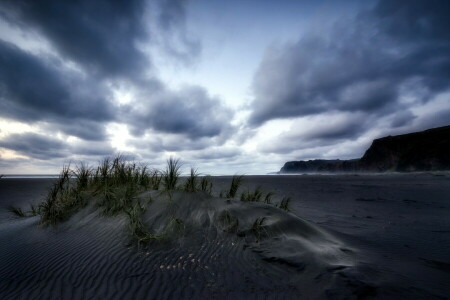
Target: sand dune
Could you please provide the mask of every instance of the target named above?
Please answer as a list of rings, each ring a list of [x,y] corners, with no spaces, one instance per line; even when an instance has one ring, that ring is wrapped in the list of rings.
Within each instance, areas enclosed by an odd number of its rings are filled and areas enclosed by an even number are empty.
[[[200,193],[174,192],[169,202],[167,195],[156,192],[141,194],[142,199],[152,199],[142,221],[157,234],[171,231],[164,240],[138,246],[130,239],[125,216],[101,217],[98,208],[91,206],[84,208],[68,221],[54,227],[40,227],[38,217],[16,218],[4,209],[12,203],[26,208],[28,202],[37,202],[52,181],[1,179],[0,184],[0,262],[0,295],[5,299],[103,299],[282,298],[381,298],[385,299],[412,298],[446,298],[449,288],[443,285],[448,277],[449,252],[436,246],[445,247],[450,243],[447,231],[450,227],[447,219],[435,214],[436,220],[430,221],[429,213],[438,210],[448,217],[448,205],[442,195],[450,190],[448,178],[423,175],[421,187],[411,178],[395,177],[388,181],[381,177],[300,177],[247,177],[247,187],[260,185],[269,190],[283,190],[293,198],[293,212],[289,213],[270,205],[217,198]],[[394,216],[400,219],[396,225],[400,230],[381,228],[384,221],[389,222]],[[406,227],[411,222],[418,222],[415,233],[405,234]],[[215,178],[217,189],[229,182],[229,178]],[[258,231],[251,229],[256,219],[265,217]],[[417,228],[434,230],[433,237],[422,235]],[[173,219],[183,220],[176,229],[168,226]],[[439,227],[428,228],[430,222],[438,222]],[[415,234],[427,240],[415,242]],[[400,247],[396,243],[407,243],[410,248]],[[408,199],[402,196],[409,189]],[[429,199],[422,198],[422,194],[429,194]],[[424,243],[435,243],[424,248]]]
[[[215,198],[206,195],[175,192],[171,201],[157,191],[143,196],[153,199],[143,220],[150,228],[165,229],[171,215],[185,221],[181,230],[168,239],[137,248],[131,243],[127,234],[125,217],[99,217],[100,212],[93,207],[87,207],[69,220],[53,229],[39,227],[37,217],[9,221],[16,225],[2,235],[1,257],[4,264],[0,274],[2,281],[1,292],[5,297],[44,298],[77,297],[127,298],[181,298],[222,296],[266,296],[270,295],[297,296],[301,294],[297,286],[298,274],[309,271],[302,276],[303,284],[333,266],[349,265],[348,253],[339,250],[345,246],[331,235],[300,218],[268,205]],[[241,220],[236,234],[224,231],[227,225],[220,221],[225,211]],[[262,215],[267,217],[267,225],[263,225],[259,242],[250,228],[255,219]]]

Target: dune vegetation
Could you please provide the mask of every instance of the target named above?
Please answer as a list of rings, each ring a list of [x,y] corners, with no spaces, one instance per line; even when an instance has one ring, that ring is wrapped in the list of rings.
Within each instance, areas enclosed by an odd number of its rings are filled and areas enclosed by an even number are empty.
[[[158,195],[163,195],[170,204],[174,192],[179,191],[186,193],[201,193],[211,198],[213,197],[213,184],[210,176],[202,176],[192,167],[188,176],[181,176],[181,169],[182,165],[178,159],[168,158],[165,170],[151,169],[144,165],[129,161],[120,155],[114,158],[105,158],[98,166],[94,168],[82,163],[74,167],[64,166],[59,177],[49,190],[47,195],[38,206],[31,205],[28,212],[16,207],[10,207],[10,211],[18,217],[39,216],[42,226],[54,226],[67,220],[88,205],[94,205],[99,211],[101,216],[112,217],[120,215],[126,216],[130,233],[139,243],[144,243],[154,240],[159,240],[165,238],[165,233],[156,234],[142,222],[142,218],[152,200],[151,196],[142,196],[147,191],[158,191]],[[272,205],[273,192],[264,194],[260,186],[253,191],[246,190],[241,193],[240,200],[244,202],[260,202]],[[239,199],[238,191],[244,180],[244,176],[236,175],[232,177],[229,189],[221,191],[215,198]],[[237,218],[225,214],[222,221],[227,224],[224,231],[235,232],[239,223]],[[182,227],[183,220],[171,216],[165,232]],[[265,217],[256,219],[253,230],[259,239],[259,234]],[[289,198],[284,198],[275,207],[288,211]]]

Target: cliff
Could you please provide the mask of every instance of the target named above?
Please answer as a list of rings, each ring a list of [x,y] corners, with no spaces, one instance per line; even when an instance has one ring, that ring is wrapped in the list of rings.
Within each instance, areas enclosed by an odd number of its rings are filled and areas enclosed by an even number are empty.
[[[281,168],[280,173],[336,172],[380,172],[395,171],[399,172],[422,171],[450,170],[450,126],[446,126],[413,133],[395,136],[391,136],[375,139],[370,147],[360,159],[348,160],[324,160],[292,161],[288,162]]]

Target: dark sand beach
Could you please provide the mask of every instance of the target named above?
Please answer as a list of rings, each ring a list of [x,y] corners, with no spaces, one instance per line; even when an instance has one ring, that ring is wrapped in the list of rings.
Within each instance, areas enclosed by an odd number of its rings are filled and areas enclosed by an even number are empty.
[[[17,179],[1,178],[0,183],[0,299],[266,299],[447,299],[450,294],[450,175],[446,173],[417,174],[246,176],[240,191],[259,186],[265,191],[275,191],[274,203],[286,195],[291,197],[289,213],[264,203],[242,203],[239,199],[231,200],[210,197],[204,194],[174,193],[172,205],[168,205],[155,194],[148,194],[154,199],[145,217],[147,221],[157,227],[160,215],[169,211],[185,221],[183,233],[168,241],[152,243],[145,247],[136,247],[128,238],[127,225],[123,217],[99,217],[97,209],[88,206],[67,221],[54,227],[39,226],[39,217],[18,218],[6,209],[11,205],[27,210],[30,204],[40,202],[55,179]],[[225,225],[217,222],[225,212],[229,212],[240,219],[239,229],[250,228],[256,217],[263,215],[267,217],[259,240],[244,230],[239,234],[231,233]],[[231,177],[213,177],[215,195],[230,184]]]
[[[362,299],[417,300],[450,299],[450,0],[219,1],[159,0],[0,0],[0,300],[115,299],[119,300],[212,299]]]

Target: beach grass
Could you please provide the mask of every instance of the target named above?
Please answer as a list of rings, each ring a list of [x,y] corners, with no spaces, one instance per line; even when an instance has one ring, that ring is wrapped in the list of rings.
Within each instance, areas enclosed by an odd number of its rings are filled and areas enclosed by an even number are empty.
[[[284,197],[280,202],[280,203],[276,205],[279,208],[286,211],[290,211],[289,206],[289,202],[290,204],[291,198],[289,197]]]
[[[27,216],[25,212],[20,208],[19,207],[10,206],[8,207],[8,211],[9,211],[13,214],[18,217],[25,217]]]
[[[272,200],[272,197],[276,194],[273,192],[268,192],[265,197],[264,199],[264,203],[269,204],[273,203],[272,202],[271,198]]]
[[[87,188],[93,171],[86,164],[82,163],[79,165],[77,165],[75,171],[73,171],[73,175],[75,176],[76,180],[75,186],[80,190],[83,190]]]
[[[180,173],[181,165],[180,160],[172,157],[171,157],[167,160],[167,164],[166,169],[163,173],[163,177],[162,177],[164,189],[167,191],[171,191],[176,189],[177,185],[181,172]]]
[[[212,196],[213,184],[210,176],[200,176],[196,169],[191,168],[190,173],[182,184],[180,184],[181,169],[182,165],[179,160],[172,157],[168,158],[165,170],[150,169],[146,166],[127,160],[122,154],[112,158],[104,158],[96,168],[80,163],[73,168],[69,165],[63,167],[58,179],[54,182],[43,201],[36,206],[30,204],[30,210],[26,212],[19,208],[12,207],[8,209],[17,217],[34,216],[40,216],[40,224],[47,226],[53,226],[65,221],[90,203],[99,209],[101,215],[111,217],[126,215],[130,234],[140,245],[156,240],[161,240],[180,231],[185,227],[186,223],[169,212],[168,220],[158,234],[143,222],[143,217],[152,198],[146,203],[142,203],[142,193],[149,190],[160,190],[162,185],[162,192],[158,195],[167,195],[170,204],[175,190],[193,193],[200,191]],[[259,202],[271,205],[274,193],[270,192],[264,195],[260,186],[253,191],[247,190],[241,194],[240,200],[244,202]],[[238,233],[239,219],[227,211],[219,218],[225,232]],[[244,179],[244,175],[233,175],[228,190],[222,191],[220,197],[224,196],[229,199],[235,199]],[[256,219],[251,229],[259,242],[261,229],[266,217]],[[290,198],[284,198],[275,206],[288,212]]]
[[[241,185],[243,181],[243,175],[234,175],[231,182],[230,187],[226,194],[226,198],[235,198],[238,190]]]
[[[227,210],[220,215],[219,220],[222,224],[223,224],[224,228],[223,230],[226,232],[237,232],[237,230],[239,226],[239,219],[235,217]]]
[[[150,188],[154,190],[159,190],[163,175],[159,170],[153,170],[150,175]]]
[[[198,171],[193,168],[191,168],[190,171],[190,176],[188,177],[187,178],[183,188],[184,190],[184,191],[192,193],[197,191],[198,189]]]
[[[91,201],[99,208],[104,216],[113,217],[124,213],[128,219],[128,225],[131,235],[137,240],[139,244],[160,239],[164,236],[152,234],[151,230],[142,223],[141,217],[147,207],[138,200],[138,195],[147,190],[159,190],[162,181],[165,191],[172,191],[178,188],[177,184],[179,180],[181,164],[177,159],[169,158],[165,172],[157,170],[149,171],[147,166],[137,164],[131,161],[127,161],[124,156],[120,155],[114,158],[106,158],[102,160],[97,168],[92,168],[82,163],[76,166],[73,170],[68,166],[64,166],[60,176],[50,189],[44,200],[37,208],[31,207],[32,214],[40,214],[42,225],[55,225],[66,220]],[[197,191],[197,171],[192,171],[185,188],[190,191]],[[16,209],[15,215],[26,214],[20,210]],[[178,218],[176,224],[180,224]],[[173,227],[170,221],[169,225]]]
[[[258,217],[254,222],[251,228],[251,230],[254,234],[256,238],[256,242],[259,242],[261,239],[261,234],[264,229],[263,226],[263,224],[266,219],[266,217]]]
[[[199,190],[206,193],[210,195],[212,194],[212,190],[213,184],[210,176],[203,176],[200,181],[200,185]]]
[[[248,190],[242,193],[241,196],[241,201],[248,202],[261,202],[262,197],[263,195],[260,187],[258,187],[252,192]]]
[[[35,216],[39,215],[39,211],[38,207],[37,207],[32,204],[30,204],[30,209],[29,213],[31,216]]]
[[[160,240],[164,237],[161,235],[157,235],[152,233],[148,227],[143,224],[142,220],[142,216],[146,210],[146,206],[138,201],[132,205],[125,210],[125,212],[128,218],[128,226],[131,234],[136,241],[137,241],[138,245],[145,244],[149,243],[151,241]]]

